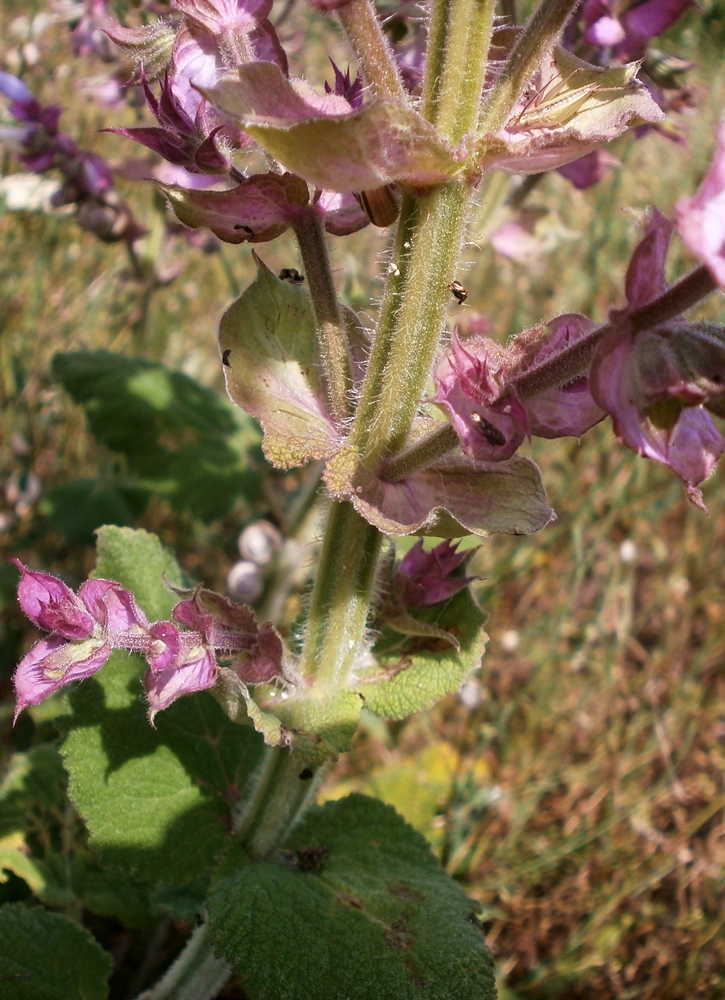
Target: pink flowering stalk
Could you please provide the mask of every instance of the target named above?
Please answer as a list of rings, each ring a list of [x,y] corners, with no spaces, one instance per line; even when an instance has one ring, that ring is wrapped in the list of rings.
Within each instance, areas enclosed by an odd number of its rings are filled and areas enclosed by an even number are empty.
[[[145,680],[150,719],[183,695],[214,687],[221,669],[231,669],[243,683],[255,684],[283,679],[281,640],[269,622],[259,626],[251,609],[233,603],[217,594],[199,589],[177,604],[172,613],[173,620],[149,623],[130,592],[111,580],[95,579],[84,582],[76,595],[62,580],[47,573],[29,570],[18,560],[13,560],[22,573],[17,592],[20,606],[33,623],[50,635],[38,641],[18,665],[14,678],[17,716],[24,708],[35,705],[73,681],[85,679],[103,667],[115,648],[143,654],[150,665]],[[217,655],[232,660],[229,668],[219,668]]]

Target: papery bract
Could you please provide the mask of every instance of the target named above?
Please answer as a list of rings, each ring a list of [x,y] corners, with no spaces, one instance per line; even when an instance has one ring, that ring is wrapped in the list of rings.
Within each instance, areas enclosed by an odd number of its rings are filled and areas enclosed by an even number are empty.
[[[556,47],[542,63],[503,127],[495,133],[481,135],[478,141],[480,153],[479,163],[482,170],[493,168],[512,172],[535,173],[558,168],[583,156],[615,138],[631,127],[659,122],[664,116],[644,85],[637,80],[638,63],[606,69],[588,64],[560,47]]]
[[[392,482],[359,465],[356,456],[343,448],[328,461],[324,479],[331,494],[350,501],[361,516],[387,534],[431,536],[441,538],[457,538],[469,534],[484,536],[496,533],[529,534],[545,526],[555,516],[547,503],[538,467],[528,459],[516,457],[505,462],[477,462],[463,456],[449,456],[413,473],[404,479]]]
[[[467,146],[454,147],[443,139],[431,124],[404,102],[386,98],[375,98],[358,109],[352,108],[345,98],[334,93],[319,95],[303,80],[288,80],[276,66],[265,62],[241,65],[237,74],[229,74],[212,87],[203,89],[203,94],[285,166],[318,187],[345,192],[370,190],[397,181],[426,186],[444,181],[461,171],[467,163]]]
[[[228,362],[223,368],[229,396],[261,423],[264,431],[263,449],[268,460],[278,468],[286,468],[330,455],[341,443],[342,432],[332,419],[320,369],[319,346],[309,297],[303,288],[278,279],[255,255],[258,271],[256,280],[225,313],[220,324],[219,345]]]
[[[192,228],[207,227],[219,238],[230,244],[265,242],[276,238],[298,219],[309,198],[307,185],[300,178],[288,173],[280,174],[270,173],[253,175],[235,187],[224,191],[197,191],[170,185],[160,185],[177,217],[183,224]]]

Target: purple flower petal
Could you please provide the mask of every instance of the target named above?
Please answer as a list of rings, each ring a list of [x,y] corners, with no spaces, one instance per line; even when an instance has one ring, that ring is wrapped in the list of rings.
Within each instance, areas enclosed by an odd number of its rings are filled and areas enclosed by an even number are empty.
[[[689,249],[705,263],[720,287],[725,289],[725,121],[718,128],[716,149],[708,172],[695,195],[681,200],[677,203],[676,214],[678,231]]]
[[[218,669],[213,651],[200,643],[182,651],[178,659],[161,669],[150,669],[145,676],[144,682],[149,703],[149,715],[151,722],[158,712],[168,707],[179,697],[212,687],[216,681]]]
[[[392,596],[396,604],[405,608],[431,606],[443,602],[466,587],[473,577],[451,576],[471,554],[471,550],[457,551],[456,546],[447,539],[430,550],[424,550],[422,540],[414,545],[399,563],[391,585]]]
[[[153,623],[148,632],[153,640],[153,645],[147,653],[146,657],[154,672],[161,672],[173,665],[177,664],[182,648],[181,632],[173,623],[166,621]]]
[[[91,635],[98,620],[85,604],[80,596],[76,596],[64,582],[50,574],[30,570],[15,558],[12,562],[20,569],[22,574],[18,587],[18,600],[24,612],[39,628],[52,632],[65,639],[78,640],[87,638]]]
[[[88,677],[102,667],[112,652],[111,646],[102,639],[93,638],[77,641],[70,641],[55,635],[39,641],[21,661],[16,670],[14,677],[16,700],[15,720],[25,707],[37,704],[70,682]]]
[[[109,637],[121,636],[130,633],[146,633],[148,626],[147,618],[137,605],[132,593],[116,582],[102,579],[92,579],[85,582],[79,590],[79,597]]]

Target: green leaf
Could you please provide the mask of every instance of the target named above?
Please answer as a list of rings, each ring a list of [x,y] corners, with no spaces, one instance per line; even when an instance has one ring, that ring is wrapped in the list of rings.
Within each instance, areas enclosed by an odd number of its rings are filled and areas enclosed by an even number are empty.
[[[95,569],[91,575],[96,578],[114,580],[133,592],[138,603],[151,622],[168,619],[179,598],[168,585],[183,586],[186,582],[172,554],[163,548],[157,536],[142,529],[134,529],[112,526],[104,526],[97,531],[97,560]]]
[[[140,658],[115,652],[101,671],[69,694],[72,714],[58,721],[65,734],[61,750],[70,778],[70,797],[88,825],[91,846],[100,852],[103,863],[135,874],[153,883],[185,883],[206,871],[228,842],[231,814],[245,794],[250,777],[261,759],[262,742],[253,729],[231,723],[211,696],[203,693],[179,700],[158,717],[155,730],[147,721],[140,680],[145,664]]]
[[[226,515],[240,498],[252,499],[259,491],[257,477],[250,473],[246,453],[258,440],[258,429],[219,395],[181,373],[168,370],[159,364],[102,351],[54,355],[53,373],[76,402],[84,406],[92,433],[109,448],[126,456],[129,470],[141,485],[163,495],[176,510],[187,510],[207,521]]]
[[[51,488],[41,501],[40,511],[47,519],[51,527],[63,535],[67,544],[73,546],[92,544],[94,530],[105,523],[132,527],[148,502],[150,495],[148,491],[138,487],[118,485],[112,482],[106,483],[96,479],[80,478]]]
[[[288,844],[269,861],[252,862],[236,847],[224,861],[211,889],[209,911],[216,950],[241,973],[250,1000],[309,1000],[313,997],[353,1000],[462,1000],[495,1000],[492,959],[475,920],[476,905],[439,867],[422,836],[412,829],[391,807],[358,794],[311,811],[293,834]]]
[[[398,720],[430,707],[447,694],[458,691],[468,674],[479,666],[488,638],[482,627],[486,617],[467,588],[440,606],[416,612],[421,619],[454,636],[461,646],[457,651],[447,640],[404,641],[396,630],[384,629],[373,650],[378,665],[359,677],[355,689],[365,698],[365,707],[379,716]]]
[[[261,422],[264,430],[263,450],[268,460],[278,468],[288,468],[330,455],[339,444],[339,438],[327,408],[313,314],[307,293],[303,288],[277,278],[255,254],[258,269],[256,280],[224,314],[220,326],[219,343],[227,362],[224,369],[229,395],[241,407]]]
[[[14,903],[0,908],[0,993],[5,1000],[103,1000],[108,996],[107,981],[112,968],[112,959],[85,929],[62,915]]]

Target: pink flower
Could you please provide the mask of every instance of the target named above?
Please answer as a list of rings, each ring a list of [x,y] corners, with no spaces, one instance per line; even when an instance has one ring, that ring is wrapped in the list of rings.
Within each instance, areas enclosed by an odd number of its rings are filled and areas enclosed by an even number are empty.
[[[460,437],[462,450],[471,458],[488,462],[505,460],[513,455],[527,436],[545,437],[580,436],[603,417],[602,411],[592,398],[585,375],[575,378],[564,374],[560,384],[551,385],[524,397],[520,395],[516,382],[537,365],[567,351],[596,326],[584,316],[568,314],[556,318],[546,325],[524,331],[505,348],[484,335],[462,342],[454,335],[451,348],[439,363],[434,374],[436,390],[433,400],[447,415]]]
[[[635,249],[626,274],[627,309],[611,311],[613,330],[600,342],[593,359],[590,377],[592,393],[598,404],[612,417],[615,433],[631,450],[669,466],[685,485],[690,501],[706,510],[698,485],[710,474],[725,448],[725,441],[705,408],[709,406],[720,413],[725,382],[725,339],[722,329],[711,324],[691,324],[680,318],[646,330],[634,331],[628,319],[633,311],[653,301],[668,288],[663,269],[673,225],[655,209],[643,238]]]
[[[646,54],[648,40],[661,34],[674,24],[685,11],[693,5],[692,0],[643,0],[626,3],[615,0],[583,0],[584,40],[589,44],[612,49],[611,58],[620,61],[640,59]]]
[[[26,706],[37,704],[69,682],[90,676],[104,665],[121,636],[142,637],[147,629],[147,621],[130,592],[109,580],[89,580],[83,584],[76,595],[59,579],[47,573],[31,571],[18,560],[13,560],[22,573],[18,589],[19,602],[24,611],[37,626],[52,633],[48,638],[40,640],[20,662],[14,676],[17,704],[15,718]]]
[[[147,655],[150,666],[144,680],[149,706],[149,717],[152,722],[157,712],[166,708],[181,696],[213,687],[216,682],[218,670],[214,651],[208,644],[204,635],[198,632],[183,632],[171,622],[163,621],[152,624],[150,634],[155,643]]]
[[[707,266],[720,287],[725,289],[725,121],[718,128],[716,150],[709,170],[695,195],[681,200],[676,205],[676,224],[683,241]]]
[[[424,550],[422,539],[411,548],[398,565],[391,586],[391,596],[395,604],[403,608],[431,606],[443,602],[467,587],[474,578],[453,575],[471,554],[470,550],[458,551],[455,545],[447,539],[428,551]]]

